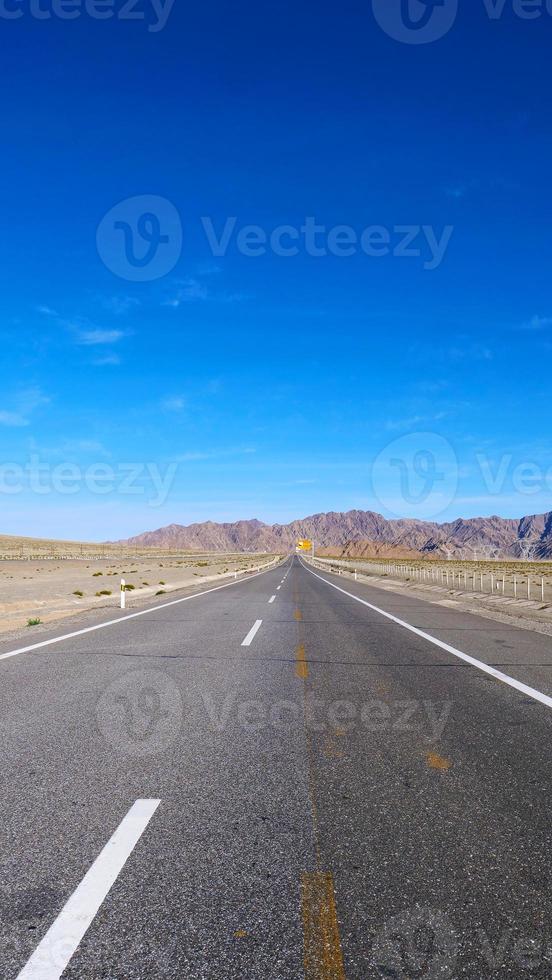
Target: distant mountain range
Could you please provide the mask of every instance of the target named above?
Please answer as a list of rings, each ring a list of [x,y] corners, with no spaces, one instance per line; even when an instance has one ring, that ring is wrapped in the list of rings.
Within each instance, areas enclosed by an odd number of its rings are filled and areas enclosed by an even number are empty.
[[[467,558],[506,558],[552,559],[552,513],[524,517],[518,520],[493,516],[485,518],[460,519],[442,524],[411,519],[388,520],[376,512],[354,510],[318,514],[286,524],[269,525],[255,519],[228,523],[205,522],[188,525],[173,524],[117,542],[131,546],[148,546],[213,551],[240,551],[289,552],[300,538],[314,539],[317,548],[354,551],[363,548],[362,554],[389,552],[388,548],[397,549],[393,554],[418,552],[428,557],[452,556]]]

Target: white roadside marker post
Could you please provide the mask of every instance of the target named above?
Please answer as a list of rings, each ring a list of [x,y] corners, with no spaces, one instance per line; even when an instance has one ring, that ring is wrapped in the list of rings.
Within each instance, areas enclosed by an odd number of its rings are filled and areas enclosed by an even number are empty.
[[[126,585],[125,580],[121,577],[120,594],[120,608],[125,610],[125,604],[126,590],[125,592]]]

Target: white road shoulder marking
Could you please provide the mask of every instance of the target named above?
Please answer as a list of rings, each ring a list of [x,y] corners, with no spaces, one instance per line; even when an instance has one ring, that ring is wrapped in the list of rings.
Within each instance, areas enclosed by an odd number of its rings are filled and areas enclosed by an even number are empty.
[[[269,604],[274,602],[274,601],[276,597],[274,594],[273,596],[271,596],[269,600],[268,599]]]
[[[6,659],[69,639],[130,620],[187,601],[227,588],[248,582],[261,575],[266,574],[266,570],[251,575],[246,579],[237,580],[177,599],[166,602],[108,621],[45,640],[1,654],[0,661]]]
[[[552,697],[545,694],[486,664],[448,644],[400,619],[380,608],[334,584],[311,570],[308,566],[302,565],[306,570],[328,585],[406,629],[489,675],[548,707],[552,707]]]
[[[262,620],[256,620],[253,626],[246,636],[242,642],[241,646],[249,646],[254,638],[259,629],[262,624]]]
[[[26,964],[18,975],[17,980],[59,980],[107,895],[154,814],[161,801],[157,799],[140,799],[135,802],[82,880]]]

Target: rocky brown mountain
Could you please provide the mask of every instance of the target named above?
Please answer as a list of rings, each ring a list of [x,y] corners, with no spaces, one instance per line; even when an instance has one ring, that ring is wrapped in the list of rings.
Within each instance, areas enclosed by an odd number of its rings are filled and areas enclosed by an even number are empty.
[[[349,542],[345,545],[322,547],[317,548],[317,554],[323,557],[371,559],[375,558],[384,560],[403,559],[419,559],[424,557],[423,553],[407,547],[377,542],[362,540]]]
[[[440,523],[406,519],[388,520],[376,512],[354,510],[347,512],[333,512],[317,514],[286,524],[266,524],[256,519],[227,523],[206,522],[187,525],[173,524],[129,538],[124,543],[130,546],[149,546],[214,551],[244,551],[286,552],[293,549],[298,538],[313,539],[317,547],[328,548],[345,547],[355,542],[363,542],[372,545],[383,544],[398,549],[420,552],[428,556],[478,558],[508,557],[541,559],[552,558],[552,512],[515,519],[502,518],[497,516],[467,519],[460,518],[452,522]]]

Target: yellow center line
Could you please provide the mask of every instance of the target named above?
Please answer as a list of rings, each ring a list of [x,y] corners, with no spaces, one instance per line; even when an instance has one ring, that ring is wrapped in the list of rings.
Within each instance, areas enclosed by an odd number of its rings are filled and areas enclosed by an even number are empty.
[[[301,880],[301,893],[304,940],[304,964],[305,980],[345,980],[344,966],[335,901],[333,877],[330,873],[318,872],[303,872]]]
[[[306,660],[304,643],[300,643],[296,648],[296,676],[302,679],[306,679],[309,675],[308,664]]]
[[[439,770],[447,771],[451,768],[452,764],[451,760],[445,758],[434,752],[429,752],[426,756],[426,760],[429,767]]]
[[[346,980],[335,901],[333,875],[322,870],[317,807],[314,750],[311,732],[306,727],[306,738],[309,779],[309,794],[311,805],[316,871],[301,873],[301,901],[304,941],[304,968],[305,980]],[[306,723],[307,681],[309,677],[309,669],[303,637],[304,624],[300,604],[299,590],[295,587],[294,594],[295,605],[294,618],[297,624],[297,636],[295,673],[303,682],[303,698]],[[338,749],[338,757],[343,757]]]

